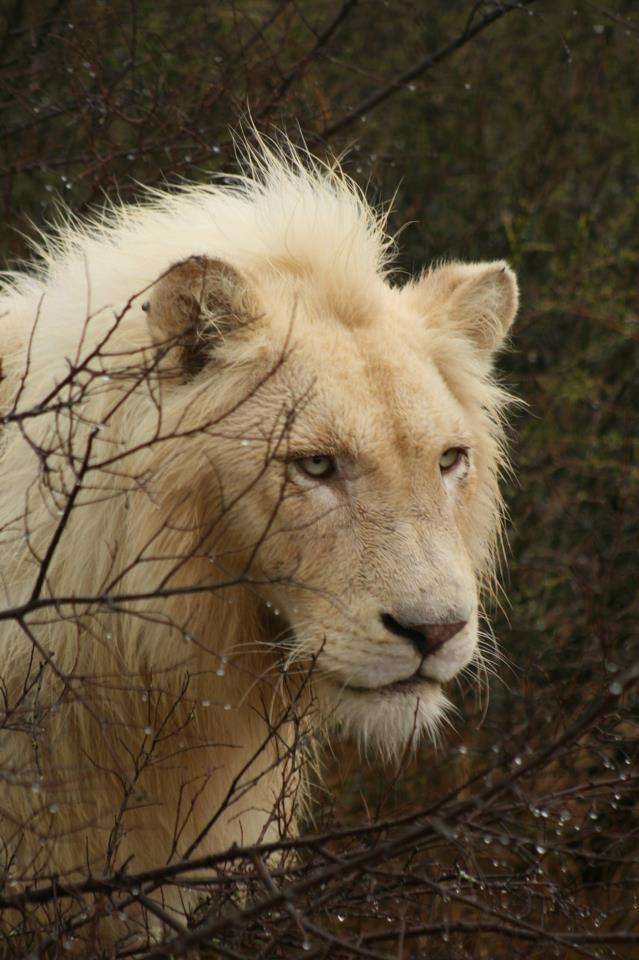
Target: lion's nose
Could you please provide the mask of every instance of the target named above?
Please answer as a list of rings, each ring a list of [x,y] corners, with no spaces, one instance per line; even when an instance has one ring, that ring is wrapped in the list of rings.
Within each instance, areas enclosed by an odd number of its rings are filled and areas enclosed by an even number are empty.
[[[446,623],[402,624],[389,613],[381,613],[381,620],[385,628],[395,635],[402,637],[411,641],[422,656],[428,656],[436,651],[465,627],[468,621],[461,621]]]

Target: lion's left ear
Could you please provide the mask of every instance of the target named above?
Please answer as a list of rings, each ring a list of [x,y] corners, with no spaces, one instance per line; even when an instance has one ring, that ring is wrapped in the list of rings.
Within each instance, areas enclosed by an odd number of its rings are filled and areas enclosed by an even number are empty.
[[[188,379],[200,371],[210,359],[216,342],[222,339],[225,333],[239,325],[247,310],[247,288],[238,272],[226,262],[202,256],[193,256],[170,267],[153,286],[149,299],[141,307],[147,314],[149,328],[153,342],[161,352],[160,368],[166,378]]]
[[[504,261],[495,261],[471,264],[451,263],[431,270],[417,285],[422,294],[422,303],[428,312],[432,311],[435,322],[443,324],[472,341],[486,361],[500,348],[511,326],[516,314],[519,300],[516,276]]]

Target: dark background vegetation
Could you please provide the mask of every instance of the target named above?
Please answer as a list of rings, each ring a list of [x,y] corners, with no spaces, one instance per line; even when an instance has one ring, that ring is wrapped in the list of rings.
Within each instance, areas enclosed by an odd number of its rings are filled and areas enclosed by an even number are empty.
[[[324,760],[329,787],[319,794],[315,831],[370,824],[433,808],[413,848],[391,848],[398,827],[333,843],[334,856],[348,857],[357,844],[392,844],[373,869],[346,873],[288,908],[222,926],[202,955],[256,956],[345,956],[456,958],[639,957],[639,813],[636,700],[632,687],[638,643],[639,427],[639,12],[634,0],[540,0],[523,3],[272,0],[83,0],[4,0],[0,22],[0,241],[7,266],[29,255],[27,238],[54,217],[58,198],[81,214],[108,198],[136,198],[142,184],[200,180],[237,167],[230,133],[249,110],[258,128],[303,136],[317,153],[346,151],[345,167],[376,203],[394,196],[390,225],[401,232],[399,267],[410,272],[439,257],[470,259],[508,258],[521,276],[522,306],[511,349],[500,361],[504,381],[527,405],[512,416],[515,477],[505,483],[510,516],[503,607],[493,617],[502,652],[488,705],[470,684],[459,691],[460,719],[437,755],[425,747],[400,773],[371,771],[345,746]]]

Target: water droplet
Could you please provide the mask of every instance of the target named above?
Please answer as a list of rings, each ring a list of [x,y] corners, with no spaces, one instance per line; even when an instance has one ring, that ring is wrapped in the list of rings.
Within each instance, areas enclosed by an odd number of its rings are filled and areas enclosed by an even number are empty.
[[[466,755],[468,752],[468,750],[466,746],[462,744],[463,745],[460,745],[458,749],[458,753],[462,755]]]
[[[469,83],[465,83],[464,86],[465,90],[468,91],[471,89],[471,84]]]
[[[153,732],[153,728],[149,725],[148,725],[144,727],[144,731],[145,735],[151,735]]]
[[[225,669],[224,665],[221,665],[216,671],[216,675],[220,677],[224,676],[225,674]]]
[[[345,916],[338,913],[337,916],[338,921],[341,923],[343,923],[345,919]]]
[[[546,853],[546,849],[543,845],[537,844],[539,845],[536,845],[535,849],[538,854],[542,855]]]
[[[302,944],[302,949],[306,952],[310,951],[311,947],[311,945],[309,941],[305,939]]]
[[[209,699],[203,699],[201,702],[201,706],[204,707],[209,707],[211,702]]]
[[[225,703],[223,707],[223,708],[225,711],[229,711],[232,709],[232,705],[229,703]]]
[[[514,765],[517,766],[522,766],[523,761],[521,757],[520,756],[516,756],[513,760]]]
[[[605,26],[602,24],[596,24],[594,25],[593,26],[593,31],[597,34],[599,35],[604,33],[605,31]]]

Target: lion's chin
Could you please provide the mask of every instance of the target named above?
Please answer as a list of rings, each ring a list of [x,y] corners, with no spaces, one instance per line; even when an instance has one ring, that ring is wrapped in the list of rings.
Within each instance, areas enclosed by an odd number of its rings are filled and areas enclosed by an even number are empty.
[[[395,759],[414,746],[425,736],[436,744],[439,729],[450,705],[439,683],[413,676],[411,679],[376,688],[364,688],[339,685],[333,681],[324,679],[316,686],[322,709],[330,725],[339,729],[343,735],[357,740],[362,748],[376,752],[386,759]]]

